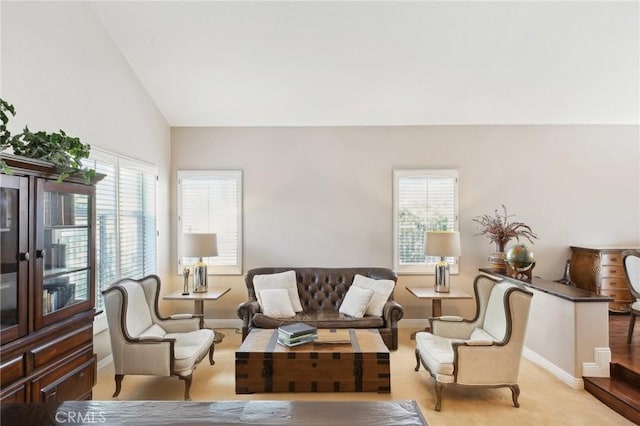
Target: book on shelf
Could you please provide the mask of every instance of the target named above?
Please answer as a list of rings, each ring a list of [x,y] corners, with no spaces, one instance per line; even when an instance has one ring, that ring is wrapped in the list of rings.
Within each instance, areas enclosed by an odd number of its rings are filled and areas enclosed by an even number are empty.
[[[279,335],[282,335],[291,338],[308,335],[316,334],[317,328],[301,322],[297,322],[299,323],[295,323],[284,325],[279,327],[278,330]]]

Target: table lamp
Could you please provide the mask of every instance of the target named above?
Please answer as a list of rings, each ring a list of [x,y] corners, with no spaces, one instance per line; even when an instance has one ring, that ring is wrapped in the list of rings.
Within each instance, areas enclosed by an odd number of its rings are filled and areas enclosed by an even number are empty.
[[[217,235],[214,233],[188,233],[183,235],[183,257],[195,257],[200,259],[193,266],[193,293],[200,293],[207,292],[207,264],[203,262],[203,258],[216,256],[218,255],[217,242]]]
[[[435,256],[440,257],[440,261],[435,264],[435,284],[434,288],[436,292],[441,292],[445,293],[450,291],[450,270],[449,263],[444,259],[447,257],[455,257],[460,256],[461,249],[460,246],[460,236],[458,231],[435,231],[426,233],[425,255],[430,256]]]

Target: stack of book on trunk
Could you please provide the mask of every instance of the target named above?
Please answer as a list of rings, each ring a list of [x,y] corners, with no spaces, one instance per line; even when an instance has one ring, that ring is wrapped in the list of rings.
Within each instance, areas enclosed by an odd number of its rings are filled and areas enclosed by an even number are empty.
[[[317,338],[317,328],[303,323],[294,323],[278,327],[278,343],[282,345],[290,347],[312,342]]]

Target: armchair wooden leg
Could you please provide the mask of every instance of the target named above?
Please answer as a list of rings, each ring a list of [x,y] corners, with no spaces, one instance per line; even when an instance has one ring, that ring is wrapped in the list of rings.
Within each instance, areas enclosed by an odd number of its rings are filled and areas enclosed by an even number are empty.
[[[632,337],[634,329],[636,316],[632,311],[630,314],[629,328],[627,340],[627,344],[631,344]]]
[[[519,408],[518,398],[520,393],[520,390],[519,385],[515,384],[516,385],[509,386],[511,390],[512,394],[512,398],[514,407]]]
[[[215,343],[212,343],[209,350],[209,359],[210,365],[214,365],[215,363],[214,359],[213,358],[215,347]]]
[[[190,394],[190,389],[192,381],[192,374],[187,375],[189,376],[179,376],[180,379],[185,381],[185,392],[184,397],[185,401],[191,401]]]
[[[441,406],[442,390],[443,386],[441,382],[435,381],[435,387],[436,399],[435,410],[437,411],[441,411]]]
[[[419,371],[420,363],[420,355],[418,350],[416,348],[415,352],[416,360],[416,364],[415,371]]]
[[[114,394],[111,396],[114,397],[114,398],[118,396],[121,391],[122,379],[123,381],[124,375],[120,374],[116,374],[115,377],[116,388]]]

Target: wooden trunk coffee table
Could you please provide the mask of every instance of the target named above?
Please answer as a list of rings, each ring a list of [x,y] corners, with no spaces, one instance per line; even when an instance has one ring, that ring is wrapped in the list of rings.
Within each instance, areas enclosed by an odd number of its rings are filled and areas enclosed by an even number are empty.
[[[253,329],[236,352],[236,394],[260,392],[369,392],[390,393],[390,363],[389,352],[378,331],[374,329],[318,329],[318,342],[304,344],[293,347],[287,347],[277,343],[278,329]]]

